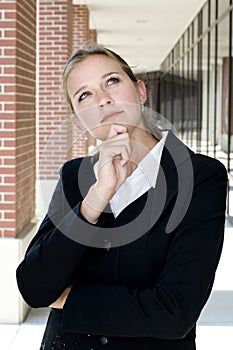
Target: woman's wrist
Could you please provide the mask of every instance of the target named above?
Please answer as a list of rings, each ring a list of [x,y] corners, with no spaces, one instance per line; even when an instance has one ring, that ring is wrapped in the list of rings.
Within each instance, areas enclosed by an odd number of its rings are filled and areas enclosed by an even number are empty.
[[[71,289],[71,285],[70,287],[67,287],[62,293],[58,299],[50,305],[48,306],[52,308],[63,309],[64,305],[69,294]]]
[[[104,202],[108,203],[114,195],[116,191],[114,190],[116,189],[110,189],[106,186],[108,185],[101,186],[98,181],[93,186],[98,197]]]
[[[107,200],[101,196],[101,195],[98,191],[96,184],[89,189],[89,190],[86,196],[82,202],[81,205],[80,209],[81,213],[85,218],[85,219],[91,223],[96,223],[100,215],[101,214],[108,203],[108,200]]]

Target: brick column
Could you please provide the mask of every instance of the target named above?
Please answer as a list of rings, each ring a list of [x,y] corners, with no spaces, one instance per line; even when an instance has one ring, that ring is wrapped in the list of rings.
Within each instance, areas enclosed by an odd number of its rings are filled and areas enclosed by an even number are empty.
[[[85,45],[86,45],[89,39],[89,11],[86,5],[73,5],[73,31],[72,35],[73,39],[73,51],[74,51],[81,48]]]
[[[67,119],[68,115],[66,104],[63,97],[61,76],[64,66],[72,51],[72,0],[39,0],[39,26],[40,30],[39,37],[39,174],[40,180],[48,181],[57,179],[59,169],[65,160],[70,157],[69,144],[71,141],[71,126]]]
[[[89,30],[89,11],[86,5],[73,5],[73,31],[72,35],[73,41],[73,51],[80,49],[88,43],[96,43],[96,30]],[[74,127],[73,130],[73,138],[72,157],[78,157],[85,156],[88,152],[88,147],[96,143],[92,136],[87,133],[84,135],[78,129]]]
[[[1,138],[0,145],[0,166],[0,237],[15,237],[31,220],[34,216],[35,206],[35,92],[36,24],[36,0],[20,1],[14,1],[1,1],[0,6],[0,18],[1,22],[0,31],[0,72],[1,76],[0,85],[0,134]]]
[[[20,297],[16,282],[15,274],[16,268],[22,258],[30,240],[35,232],[34,221],[35,209],[35,170],[36,166],[35,155],[35,135],[36,114],[35,109],[36,79],[35,75],[36,69],[36,0],[0,1],[0,82],[0,237],[0,274],[1,278],[0,299],[0,323],[17,323],[23,320],[28,311],[28,307]]]
[[[97,31],[94,29],[90,29],[89,32],[89,42],[92,43],[96,43],[97,41]]]

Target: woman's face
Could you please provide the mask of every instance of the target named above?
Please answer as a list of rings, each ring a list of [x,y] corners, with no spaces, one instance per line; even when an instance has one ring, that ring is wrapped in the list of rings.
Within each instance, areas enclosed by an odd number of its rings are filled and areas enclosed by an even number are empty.
[[[138,126],[143,126],[141,115],[141,105],[146,101],[146,93],[145,84],[141,81],[134,83],[123,70],[118,62],[104,55],[98,54],[88,57],[74,67],[68,77],[67,82],[68,93],[70,97],[74,110],[78,117],[84,129],[89,131],[94,137],[101,140],[106,140],[111,123],[127,125],[129,131]]]

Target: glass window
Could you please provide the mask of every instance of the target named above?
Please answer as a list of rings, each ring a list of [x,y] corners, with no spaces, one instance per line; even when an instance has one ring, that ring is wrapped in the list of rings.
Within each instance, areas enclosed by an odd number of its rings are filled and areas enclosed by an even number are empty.
[[[179,57],[179,42],[175,45],[174,52],[174,59],[176,62]]]
[[[189,47],[191,47],[193,43],[193,38],[192,40],[193,34],[193,21],[192,23],[189,27],[189,44],[190,42]]]
[[[210,3],[210,7],[211,17],[210,15],[211,24],[213,24],[215,20],[216,16],[216,0],[211,0]]]
[[[231,170],[231,175],[233,175],[233,159],[232,155],[233,145],[233,138],[231,135],[230,142],[230,149],[231,153],[229,154],[228,155],[228,162],[227,167],[230,172]],[[232,72],[231,87],[231,115],[233,118],[233,74]],[[233,37],[232,35],[231,48],[231,69],[233,73]],[[230,201],[229,199],[229,208],[232,208],[230,213],[230,209],[229,209],[229,213],[232,217],[233,215],[233,200],[232,196]],[[229,28],[233,33],[233,22],[232,24],[233,18],[233,9],[231,12],[231,27]],[[231,122],[231,128],[233,128],[233,122]],[[233,135],[233,132],[232,133]]]
[[[209,24],[208,12],[209,10],[208,1],[207,1],[204,6],[203,9],[202,15],[203,19],[203,33],[204,33],[208,30]]]
[[[189,53],[186,53],[184,57],[183,68],[183,121],[184,119],[183,125],[183,129],[184,135],[186,139],[189,139],[188,135],[189,131],[189,118],[190,114],[189,111]]]
[[[202,35],[203,31],[203,24],[202,11],[200,11],[197,17],[198,19],[198,38]]]
[[[181,56],[183,56],[185,52],[185,35],[183,35],[181,39]]]
[[[217,135],[217,119],[218,107],[219,105],[217,100],[218,98],[217,94],[218,86],[220,81],[219,70],[219,61],[218,57],[219,43],[218,38],[219,40],[219,34],[217,30],[216,32],[216,27],[214,26],[211,31],[211,35],[210,58],[210,75],[209,108],[209,139],[211,144],[212,150],[211,156],[216,156],[215,151],[216,153]]]
[[[209,102],[210,80],[210,49],[209,45],[210,35],[208,32],[203,38],[202,47],[202,80],[203,84],[202,91],[202,140],[204,140],[204,144],[206,148],[208,154],[209,138]]]
[[[184,52],[188,52],[187,51],[189,47],[189,27],[184,34]]]
[[[198,37],[198,15],[194,20],[193,25],[194,23],[193,31],[193,35],[194,43],[197,41]]]
[[[230,4],[230,1],[228,0],[220,0],[219,3],[219,9],[218,13],[219,11],[219,16],[221,16],[224,12],[225,11],[229,8]]]
[[[198,47],[196,43],[193,50],[193,70],[192,89],[192,102],[194,107],[193,108],[192,114],[193,122],[193,141],[197,139],[197,101],[198,93],[197,95],[198,89]]]
[[[219,65],[220,71],[219,73],[220,77],[219,88],[218,105],[220,105],[218,109],[218,125],[219,131],[222,135],[222,146],[223,150],[228,151],[227,146],[227,137],[229,130],[228,120],[229,86],[229,74],[228,76],[229,70],[229,15],[227,15],[219,24],[218,30],[219,34],[218,54],[219,60]]]
[[[199,14],[198,14],[171,51],[162,67],[167,69],[167,74],[161,78],[161,111],[185,138],[193,150],[203,151],[213,157],[218,157],[218,149],[220,149],[226,154],[222,159],[229,172],[233,171],[233,159],[231,150],[233,151],[233,42],[229,44],[230,31],[232,32],[232,22],[230,28],[230,16],[229,7],[233,0],[207,0]],[[229,207],[231,207],[233,217],[233,196]],[[232,77],[229,76],[229,70],[231,66],[232,72]]]

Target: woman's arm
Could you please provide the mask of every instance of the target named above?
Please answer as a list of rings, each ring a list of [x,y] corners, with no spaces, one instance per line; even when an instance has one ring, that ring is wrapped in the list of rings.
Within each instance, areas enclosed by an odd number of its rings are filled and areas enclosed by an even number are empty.
[[[105,207],[116,191],[119,186],[127,177],[127,161],[130,152],[129,148],[129,136],[125,127],[118,125],[112,125],[109,132],[109,139],[104,142],[101,148],[99,163],[98,182],[90,188],[84,199],[83,199],[77,184],[78,175],[77,173],[79,169],[68,166],[69,162],[64,165],[61,174],[62,174],[54,193],[49,208],[48,213],[41,225],[37,234],[29,246],[24,259],[17,269],[17,280],[20,292],[28,304],[35,307],[46,306],[53,304],[56,300],[59,304],[61,294],[63,299],[63,292],[71,283],[72,275],[79,265],[88,246],[98,232],[91,224],[97,221]],[[76,188],[72,188],[69,184],[69,192],[74,192],[75,202],[79,204],[70,209],[63,186],[63,180],[64,175],[67,182],[71,181],[74,176]],[[85,242],[83,245],[78,242]]]
[[[70,237],[70,233],[74,231],[78,234],[82,234],[77,226],[77,218],[83,220],[82,216],[79,209],[82,198],[78,188],[73,188],[78,204],[73,208],[69,207],[64,191],[62,178],[64,174],[68,177],[67,181],[71,181],[71,174],[77,174],[77,166],[69,165],[65,164],[61,172],[61,176],[55,190],[47,213],[36,235],[30,243],[23,260],[17,269],[16,275],[19,289],[23,297],[28,304],[33,307],[41,307],[50,305],[56,300],[66,287],[70,285],[73,272],[77,269],[88,247],[79,243]]]

